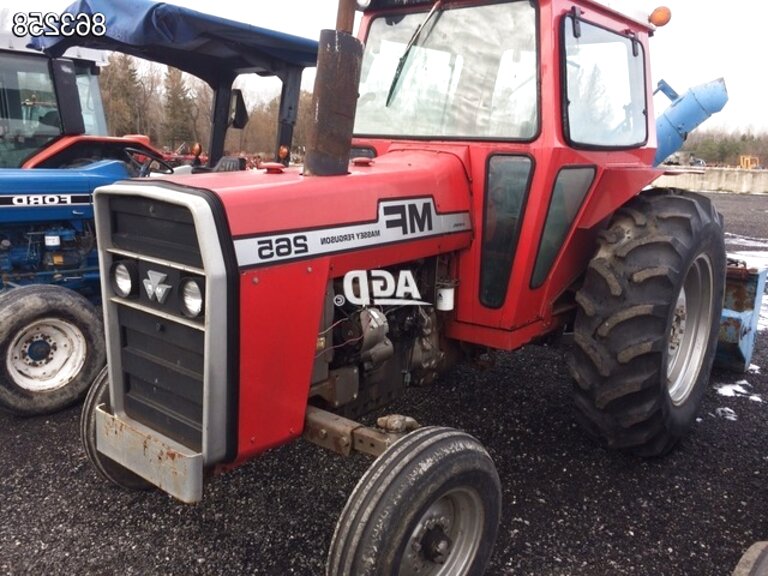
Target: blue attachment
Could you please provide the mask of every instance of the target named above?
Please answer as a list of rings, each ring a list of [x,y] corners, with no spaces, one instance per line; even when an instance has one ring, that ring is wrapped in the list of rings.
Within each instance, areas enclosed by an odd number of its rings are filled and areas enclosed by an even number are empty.
[[[179,6],[147,0],[78,0],[64,11],[74,14],[103,14],[106,19],[106,32],[105,36],[71,37],[40,36],[32,39],[29,46],[46,52],[53,56],[60,56],[68,47],[77,46],[118,51],[172,66],[201,78],[213,86],[218,83],[223,72],[235,75],[248,72],[270,75],[284,74],[286,64],[302,68],[316,66],[318,45],[316,41],[209,15]]]
[[[681,148],[688,134],[712,115],[722,109],[728,100],[728,96],[724,80],[721,78],[705,84],[692,88],[681,97],[677,97],[677,93],[664,81],[659,82],[657,89],[674,101],[657,120],[656,125],[658,146],[654,162],[654,167],[658,165],[669,156]]]
[[[715,360],[715,366],[740,372],[746,372],[750,365],[754,347],[762,300],[768,269],[747,268],[742,262],[740,266],[729,260],[727,272],[724,305],[720,323],[719,339]]]

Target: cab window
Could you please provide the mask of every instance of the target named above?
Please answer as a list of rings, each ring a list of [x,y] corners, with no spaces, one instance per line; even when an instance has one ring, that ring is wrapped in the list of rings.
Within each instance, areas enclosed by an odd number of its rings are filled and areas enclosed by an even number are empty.
[[[565,86],[564,104],[566,120],[565,130],[567,139],[574,147],[627,148],[644,144],[647,139],[647,111],[645,91],[644,62],[645,57],[641,43],[634,39],[602,28],[581,20],[575,21],[572,15],[564,18],[563,31],[564,44],[563,75]]]

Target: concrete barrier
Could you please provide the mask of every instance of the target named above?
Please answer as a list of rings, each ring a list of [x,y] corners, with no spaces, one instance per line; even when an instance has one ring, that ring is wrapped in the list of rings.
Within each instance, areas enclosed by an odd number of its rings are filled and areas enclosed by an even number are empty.
[[[694,191],[715,192],[750,193],[763,193],[768,194],[768,170],[748,170],[737,168],[706,168],[698,170],[694,173],[684,173],[673,175],[663,175],[654,182],[654,186],[680,188]]]

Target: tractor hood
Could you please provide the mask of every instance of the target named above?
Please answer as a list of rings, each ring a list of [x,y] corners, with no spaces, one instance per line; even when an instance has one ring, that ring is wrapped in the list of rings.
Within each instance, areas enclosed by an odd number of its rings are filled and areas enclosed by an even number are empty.
[[[104,160],[79,169],[5,169],[0,172],[0,221],[30,221],[34,222],[71,219],[73,215],[84,218],[92,218],[92,201],[91,192],[96,188],[130,176],[125,163],[114,160]]]
[[[270,258],[260,257],[259,242],[271,237],[302,237],[307,243],[306,257],[329,254],[353,249],[471,231],[470,186],[462,159],[452,153],[408,150],[390,153],[375,160],[350,167],[350,173],[343,176],[305,177],[297,169],[200,174],[166,180],[181,186],[211,190],[220,198],[227,216],[240,267],[249,267],[291,259],[295,254],[272,254]]]

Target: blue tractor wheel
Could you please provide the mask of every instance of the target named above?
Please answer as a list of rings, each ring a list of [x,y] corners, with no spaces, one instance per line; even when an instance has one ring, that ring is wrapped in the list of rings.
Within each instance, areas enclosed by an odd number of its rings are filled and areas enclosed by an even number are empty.
[[[13,289],[0,297],[0,318],[4,319],[0,326],[0,406],[19,415],[30,416],[54,412],[80,400],[106,361],[102,322],[94,306],[82,296],[68,289],[47,285],[35,285]]]

